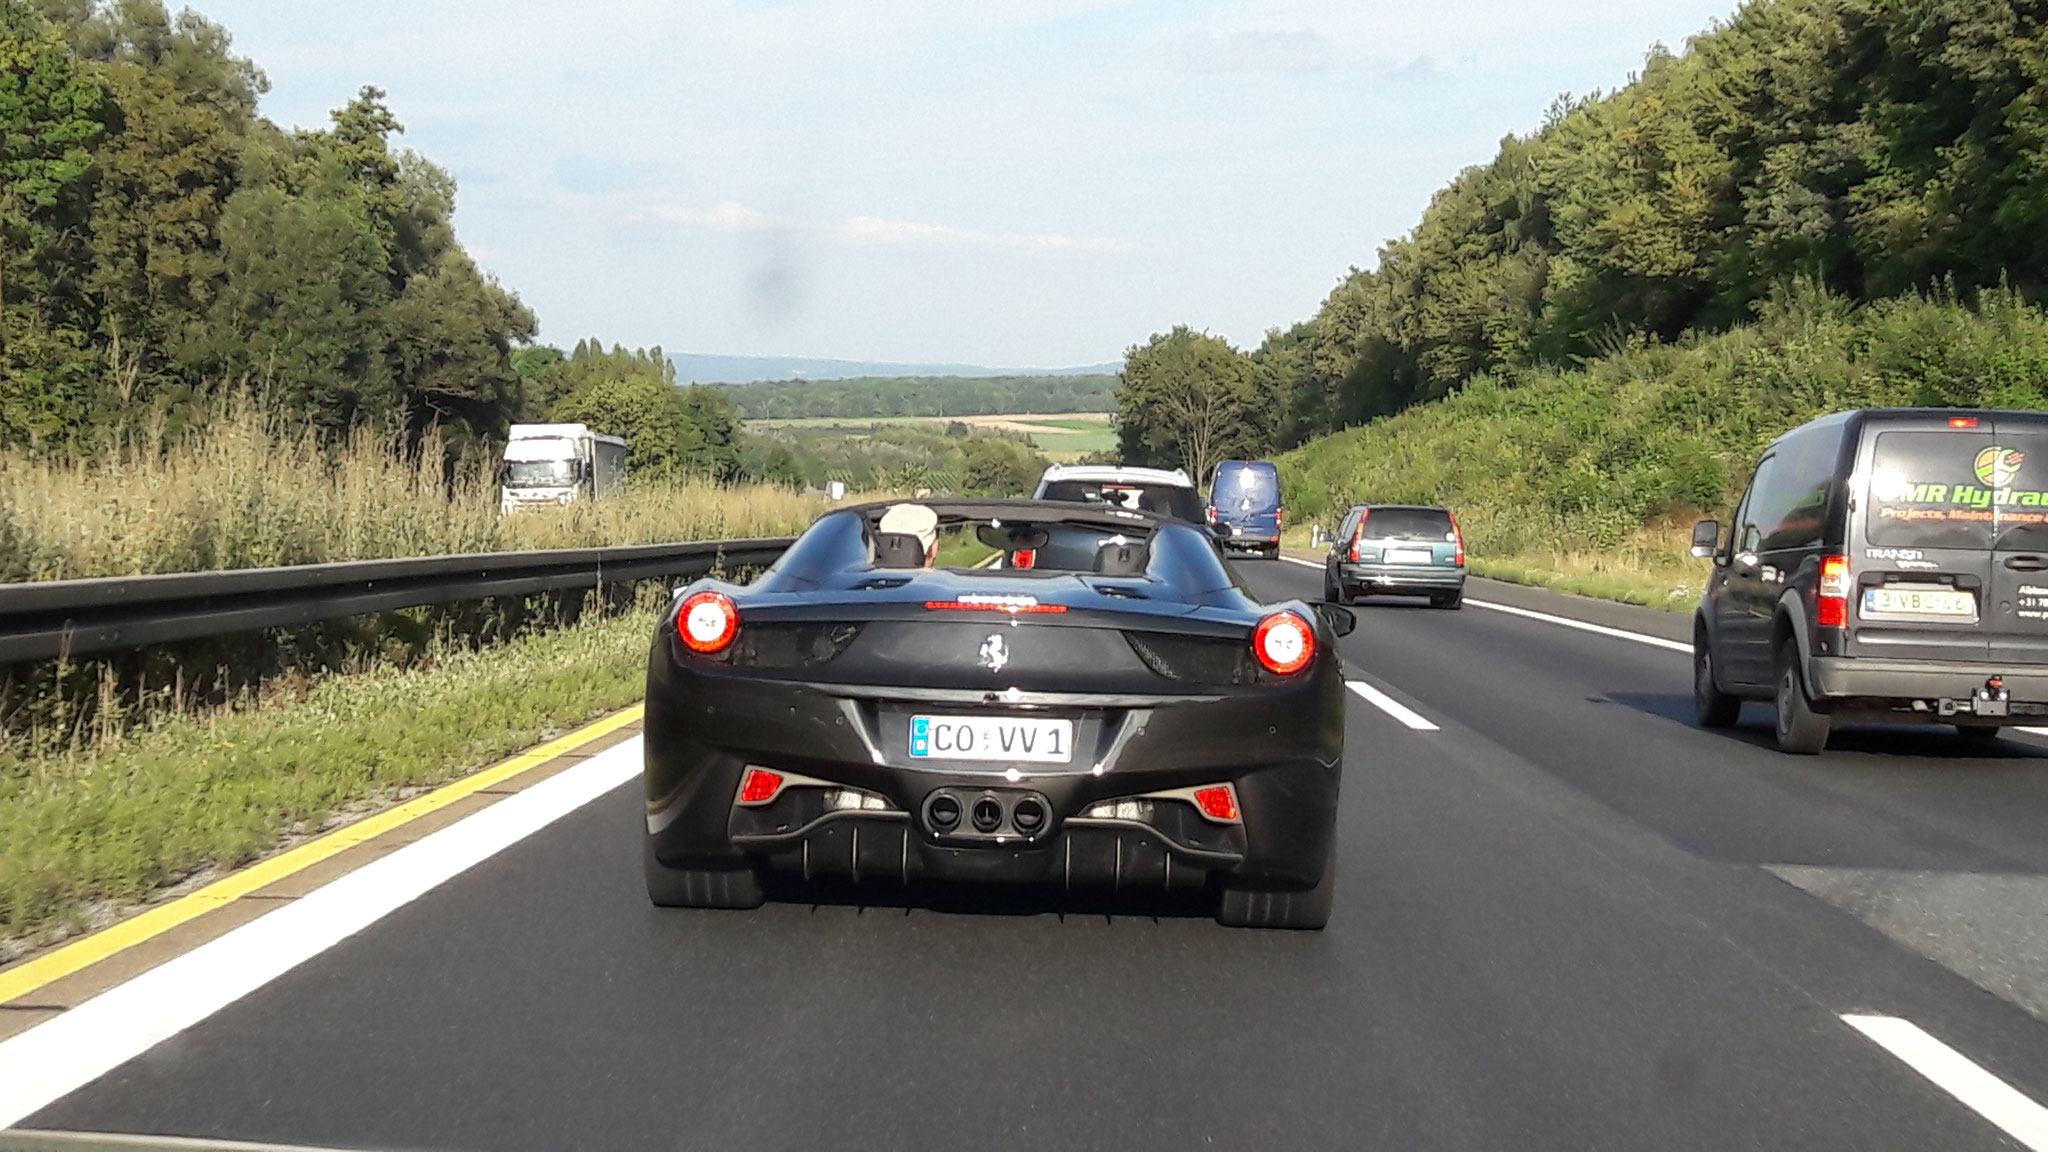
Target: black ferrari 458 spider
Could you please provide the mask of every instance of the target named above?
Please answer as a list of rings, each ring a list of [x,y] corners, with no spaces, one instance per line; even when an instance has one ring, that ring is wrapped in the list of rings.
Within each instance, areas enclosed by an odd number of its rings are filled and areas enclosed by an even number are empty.
[[[1044,884],[1128,892],[1208,889],[1222,923],[1320,929],[1330,917],[1345,691],[1336,640],[1354,621],[1342,607],[1258,603],[1235,578],[1206,528],[1118,508],[1031,501],[921,500],[907,519],[880,503],[825,514],[750,586],[703,579],[677,592],[651,647],[645,718],[645,873],[655,905],[742,908],[762,904],[764,876],[829,877],[893,884],[925,880]],[[1000,566],[931,567],[938,535],[980,540]],[[922,535],[881,530],[886,519],[920,525]]]

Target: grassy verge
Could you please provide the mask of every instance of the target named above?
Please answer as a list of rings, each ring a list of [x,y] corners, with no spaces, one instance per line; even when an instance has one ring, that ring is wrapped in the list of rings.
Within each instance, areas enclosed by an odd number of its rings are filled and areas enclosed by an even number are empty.
[[[1551,589],[1570,594],[1640,605],[1676,612],[1689,612],[1696,606],[1706,578],[1706,564],[1689,556],[1689,530],[1676,524],[1643,529],[1612,550],[1560,547],[1468,556],[1469,571],[1480,577]],[[1309,549],[1307,527],[1288,531],[1285,543],[1290,547]]]
[[[724,486],[693,480],[636,480],[599,501],[500,516],[493,462],[476,459],[447,472],[438,443],[410,455],[389,437],[361,429],[341,445],[321,444],[310,431],[280,426],[247,401],[229,401],[201,425],[175,434],[143,433],[88,460],[63,463],[0,451],[0,582],[255,567],[342,560],[784,535],[800,531],[826,507],[822,500],[768,484]]]
[[[406,791],[446,781],[641,698],[653,603],[643,599],[639,609],[517,638],[486,650],[447,648],[407,670],[387,666],[295,686],[275,684],[230,708],[173,716],[81,751],[30,758],[0,748],[0,957],[109,919],[113,912],[206,869],[232,869],[349,812],[390,801]]]

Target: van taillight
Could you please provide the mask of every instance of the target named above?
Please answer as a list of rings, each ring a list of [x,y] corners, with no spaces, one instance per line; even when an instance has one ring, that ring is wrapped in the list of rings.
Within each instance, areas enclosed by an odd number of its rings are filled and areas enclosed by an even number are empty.
[[[1284,507],[1276,507],[1275,512],[1275,528],[1277,532],[1284,528]]]
[[[1359,522],[1355,529],[1354,534],[1349,546],[1349,560],[1355,563],[1360,561],[1360,544],[1362,540],[1366,521],[1369,516],[1369,510],[1363,510]]]
[[[1816,617],[1818,626],[1840,628],[1847,626],[1848,602],[1850,587],[1848,558],[1844,556],[1830,556],[1822,559],[1818,589]]]

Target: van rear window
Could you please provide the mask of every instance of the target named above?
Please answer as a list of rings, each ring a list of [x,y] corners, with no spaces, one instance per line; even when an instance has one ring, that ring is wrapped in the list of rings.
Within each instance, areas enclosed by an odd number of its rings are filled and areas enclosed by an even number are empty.
[[[1888,547],[2039,550],[2048,547],[2048,431],[2018,430],[1994,435],[1977,432],[1908,431],[1879,433],[1873,451],[1865,535],[1871,544]]]

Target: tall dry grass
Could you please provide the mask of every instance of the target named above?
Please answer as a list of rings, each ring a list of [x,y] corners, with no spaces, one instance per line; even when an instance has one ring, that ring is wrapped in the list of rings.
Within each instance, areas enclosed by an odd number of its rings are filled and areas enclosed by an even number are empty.
[[[602,501],[500,517],[492,461],[475,459],[446,469],[441,445],[431,437],[418,451],[404,451],[394,436],[365,427],[337,445],[323,445],[311,431],[288,428],[247,399],[230,399],[202,423],[173,436],[158,428],[131,434],[91,459],[58,463],[0,451],[0,582],[271,566],[341,560],[781,535],[798,532],[825,508],[819,498],[762,485],[722,486],[699,481],[630,483]]]

